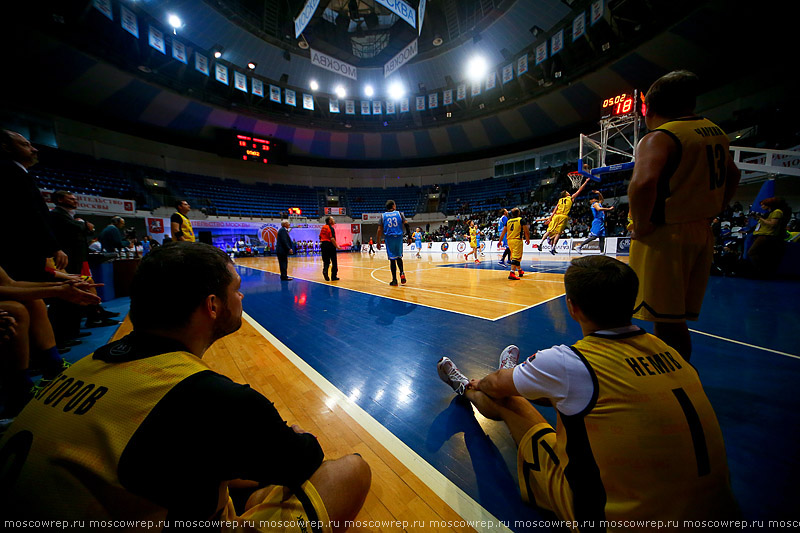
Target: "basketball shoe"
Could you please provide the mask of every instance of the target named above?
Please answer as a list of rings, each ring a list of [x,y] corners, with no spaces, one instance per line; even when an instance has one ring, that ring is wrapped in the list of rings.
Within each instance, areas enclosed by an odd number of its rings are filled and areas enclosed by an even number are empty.
[[[401,273],[400,276],[400,280],[401,284],[406,284],[406,277],[404,273]]]
[[[463,395],[469,383],[469,379],[461,373],[453,362],[448,357],[442,357],[437,364],[437,371],[441,380],[447,384],[459,395]]]
[[[514,367],[518,364],[519,354],[520,353],[519,348],[515,345],[508,345],[501,353],[499,359],[499,369],[505,369]]]
[[[515,271],[511,271],[509,274],[508,279],[511,280],[517,280],[521,279],[515,274]]]

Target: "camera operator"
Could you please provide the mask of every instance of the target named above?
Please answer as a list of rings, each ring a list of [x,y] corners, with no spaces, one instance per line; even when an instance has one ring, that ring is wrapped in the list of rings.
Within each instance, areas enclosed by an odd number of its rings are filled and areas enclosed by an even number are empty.
[[[791,210],[783,198],[773,196],[762,201],[760,205],[767,212],[767,216],[757,213],[751,213],[758,220],[758,226],[753,233],[755,240],[748,250],[747,255],[755,268],[757,274],[764,276],[771,276],[775,274],[782,257],[787,224],[791,216]]]

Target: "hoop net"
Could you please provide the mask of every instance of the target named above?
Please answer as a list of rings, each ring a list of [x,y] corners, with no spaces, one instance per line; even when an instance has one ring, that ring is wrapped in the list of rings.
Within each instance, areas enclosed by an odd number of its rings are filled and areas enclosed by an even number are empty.
[[[576,171],[572,171],[567,174],[567,176],[571,182],[572,188],[577,190],[582,184],[586,177],[585,175],[581,173]]]

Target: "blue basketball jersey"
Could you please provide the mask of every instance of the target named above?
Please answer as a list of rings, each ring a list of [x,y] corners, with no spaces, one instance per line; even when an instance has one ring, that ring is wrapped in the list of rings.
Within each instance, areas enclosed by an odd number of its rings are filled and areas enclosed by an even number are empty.
[[[389,236],[403,236],[403,219],[402,214],[398,211],[392,211],[383,213],[383,225],[384,235]]]
[[[508,219],[508,217],[504,215],[500,219],[498,223],[498,235],[502,234],[503,230],[505,227],[507,223]],[[507,235],[503,237],[502,241],[501,241],[503,246],[507,246]]]

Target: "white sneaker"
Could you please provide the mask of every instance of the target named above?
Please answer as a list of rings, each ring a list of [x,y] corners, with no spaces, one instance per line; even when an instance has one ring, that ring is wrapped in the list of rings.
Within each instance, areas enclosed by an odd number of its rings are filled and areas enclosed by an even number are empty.
[[[463,395],[465,390],[469,383],[468,378],[461,373],[453,362],[448,357],[442,357],[437,364],[437,371],[441,380],[447,384],[459,395]]]
[[[520,350],[516,345],[508,345],[501,353],[499,359],[499,369],[506,369],[515,367],[518,363],[519,356]]]

